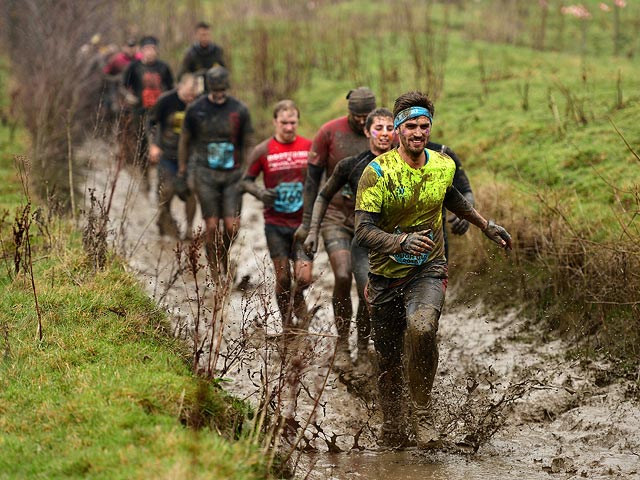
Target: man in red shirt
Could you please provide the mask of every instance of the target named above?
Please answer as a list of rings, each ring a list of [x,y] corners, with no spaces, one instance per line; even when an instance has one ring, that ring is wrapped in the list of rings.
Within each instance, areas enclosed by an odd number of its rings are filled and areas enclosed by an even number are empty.
[[[296,134],[300,112],[292,100],[282,100],[276,104],[273,112],[275,135],[257,145],[250,154],[248,162],[249,166],[242,181],[243,189],[264,203],[264,211],[265,233],[268,247],[276,275],[275,292],[285,331],[293,326],[293,315],[298,319],[298,325],[305,329],[308,325],[308,312],[303,293],[312,281],[312,260],[305,252],[301,243],[294,240],[294,233],[301,223],[303,211],[303,187],[311,141]],[[256,184],[255,180],[262,172],[264,188]]]
[[[376,108],[376,100],[372,91],[366,87],[360,87],[350,91],[347,95],[348,105],[348,115],[324,123],[315,137],[309,154],[308,169],[304,193],[304,212],[303,223],[296,233],[297,238],[303,243],[308,233],[313,206],[324,174],[326,178],[331,176],[338,162],[347,157],[356,155],[368,149],[369,145],[364,129],[367,115]],[[334,315],[338,338],[334,368],[339,370],[348,369],[351,365],[348,343],[350,323],[353,311],[351,299],[352,272],[351,253],[351,246],[354,234],[354,209],[355,193],[347,188],[333,196],[322,222],[321,233],[334,275],[333,305]],[[361,297],[358,308],[358,317],[366,318],[367,312],[366,302]]]
[[[126,69],[131,62],[135,60],[139,60],[142,58],[142,54],[137,51],[137,44],[136,40],[132,38],[127,41],[120,52],[115,53],[109,60],[109,62],[102,68],[105,75],[119,77]]]

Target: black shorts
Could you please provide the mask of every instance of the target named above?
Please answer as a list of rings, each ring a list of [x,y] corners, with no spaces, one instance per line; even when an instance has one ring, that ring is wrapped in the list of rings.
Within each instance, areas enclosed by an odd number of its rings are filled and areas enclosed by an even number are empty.
[[[227,218],[240,216],[242,201],[242,194],[239,184],[242,174],[241,169],[227,170],[217,170],[201,166],[195,166],[191,172],[194,189],[199,201],[203,218]]]
[[[297,228],[265,224],[265,233],[267,244],[271,258],[288,258],[297,261],[311,261],[312,259],[305,251],[302,244],[298,242],[294,243],[293,236]]]

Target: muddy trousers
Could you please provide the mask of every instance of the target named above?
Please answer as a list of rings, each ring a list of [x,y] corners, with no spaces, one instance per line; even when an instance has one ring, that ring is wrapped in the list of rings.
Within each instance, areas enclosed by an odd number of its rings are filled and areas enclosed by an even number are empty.
[[[414,414],[428,414],[431,409],[431,393],[438,362],[437,332],[440,314],[445,297],[446,279],[425,276],[412,279],[396,287],[390,279],[383,279],[389,283],[387,288],[380,289],[380,281],[375,286],[375,276],[370,276],[370,285],[377,294],[372,297],[370,287],[369,296],[371,315],[372,335],[377,355],[379,370],[378,382],[379,400],[386,428],[396,428],[403,419],[404,391],[405,379]]]
[[[176,177],[177,163],[167,158],[163,157],[158,164],[158,183],[157,187],[158,207],[159,209],[157,223],[161,234],[169,235],[178,238],[179,234],[177,224],[171,213],[171,201],[175,195],[174,182]],[[193,222],[195,216],[197,205],[196,199],[194,194],[190,193],[185,203],[185,211],[187,223],[186,237],[190,238],[192,234]]]
[[[356,317],[357,333],[358,358],[363,360],[366,355],[368,343],[370,336],[370,324],[369,311],[364,292],[367,283],[369,270],[368,259],[368,249],[360,246],[354,236],[351,246],[351,252],[352,270],[356,283],[359,300]]]

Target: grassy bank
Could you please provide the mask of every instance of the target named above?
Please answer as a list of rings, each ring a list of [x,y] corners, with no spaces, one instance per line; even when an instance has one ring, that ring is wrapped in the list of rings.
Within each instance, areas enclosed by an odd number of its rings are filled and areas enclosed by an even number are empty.
[[[0,273],[0,439],[0,478],[264,478],[266,474],[261,453],[241,429],[249,413],[246,406],[227,396],[222,390],[191,375],[187,350],[167,333],[167,320],[117,258],[110,258],[104,271],[94,271],[83,252],[81,236],[68,222],[50,214],[46,202],[29,204],[13,165],[13,154],[24,150],[24,144],[8,142],[8,128],[0,127],[0,203],[2,266]],[[21,243],[15,236],[20,229],[30,236],[21,235]]]

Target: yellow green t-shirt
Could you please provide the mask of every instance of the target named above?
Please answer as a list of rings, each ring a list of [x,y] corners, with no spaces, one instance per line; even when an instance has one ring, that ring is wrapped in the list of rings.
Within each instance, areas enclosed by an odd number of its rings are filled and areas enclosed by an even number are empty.
[[[416,169],[409,166],[395,149],[376,157],[366,168],[359,181],[355,210],[381,214],[378,227],[388,233],[410,232],[431,229],[435,246],[425,262],[445,259],[442,225],[442,205],[447,190],[452,184],[456,166],[453,160],[448,156],[432,150],[425,150],[427,161],[423,167]],[[409,275],[416,265],[401,263],[398,255],[394,256],[378,252],[373,248],[369,252],[370,269],[372,273],[391,278],[400,278]]]

